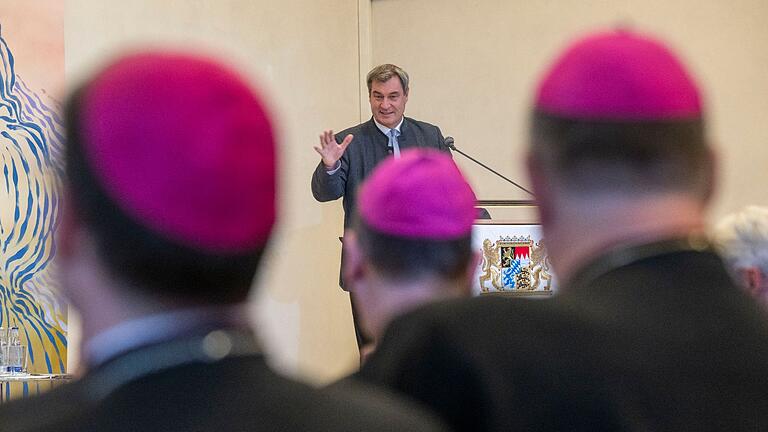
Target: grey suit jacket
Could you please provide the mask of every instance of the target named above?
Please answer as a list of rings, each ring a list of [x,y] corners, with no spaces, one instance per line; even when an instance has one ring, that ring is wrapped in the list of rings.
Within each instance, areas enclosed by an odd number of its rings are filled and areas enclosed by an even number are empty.
[[[326,168],[321,161],[317,166],[312,176],[311,187],[314,198],[321,202],[331,201],[343,197],[343,205],[345,213],[344,222],[344,228],[350,227],[356,206],[356,191],[358,187],[377,165],[388,156],[388,139],[377,127],[372,118],[370,120],[336,134],[335,139],[340,143],[348,134],[352,134],[354,138],[342,157],[340,169],[332,175],[328,174]],[[401,127],[401,134],[398,139],[401,150],[416,147],[430,147],[449,152],[448,148],[444,145],[444,139],[439,128],[431,124],[419,121],[406,117]]]

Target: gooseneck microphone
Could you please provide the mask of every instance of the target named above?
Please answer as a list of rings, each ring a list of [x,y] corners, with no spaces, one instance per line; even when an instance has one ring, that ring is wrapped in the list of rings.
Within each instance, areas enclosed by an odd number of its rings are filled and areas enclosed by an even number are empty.
[[[487,170],[511,184],[520,189],[526,192],[532,196],[536,196],[532,192],[524,187],[513,181],[491,168],[455,147],[454,138],[450,136],[446,136],[444,140],[444,145],[453,151],[455,151],[477,164]]]

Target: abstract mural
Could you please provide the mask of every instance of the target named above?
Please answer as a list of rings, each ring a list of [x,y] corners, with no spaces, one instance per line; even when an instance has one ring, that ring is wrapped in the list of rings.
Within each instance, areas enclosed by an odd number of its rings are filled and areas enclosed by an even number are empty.
[[[59,93],[63,87],[63,26],[54,25],[61,22],[62,1],[13,2],[0,6],[0,147],[0,164],[2,171],[0,182],[0,327],[19,326],[23,343],[27,344],[28,370],[34,373],[66,373],[67,341],[67,322],[66,305],[57,292],[52,261],[55,249],[54,233],[58,223],[59,198],[63,172],[61,152],[64,135],[59,101],[50,95]]]

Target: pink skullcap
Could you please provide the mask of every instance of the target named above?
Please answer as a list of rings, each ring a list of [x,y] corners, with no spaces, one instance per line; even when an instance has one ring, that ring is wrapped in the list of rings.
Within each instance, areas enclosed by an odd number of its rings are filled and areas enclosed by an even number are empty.
[[[536,96],[536,108],[542,112],[567,118],[604,120],[659,120],[697,118],[702,114],[702,104],[697,86],[680,61],[665,45],[654,39],[623,30],[588,35],[572,44],[553,64],[540,82]]]
[[[390,158],[381,163],[363,184],[358,193],[358,212],[367,225],[382,233],[400,237],[442,240],[458,238],[470,234],[476,213],[475,208],[476,198],[471,188],[449,155],[432,149],[411,149],[403,152],[401,159]]]
[[[97,180],[112,200],[128,215],[140,224],[173,241],[208,252],[240,253],[266,244],[275,220],[275,179],[276,175],[275,144],[270,118],[260,97],[234,72],[207,58],[177,53],[148,52],[123,57],[102,71],[85,87],[80,114],[84,152]]]

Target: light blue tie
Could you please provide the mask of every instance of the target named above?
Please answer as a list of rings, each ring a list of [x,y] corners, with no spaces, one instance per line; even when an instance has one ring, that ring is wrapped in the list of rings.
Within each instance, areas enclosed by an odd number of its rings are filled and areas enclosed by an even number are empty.
[[[388,146],[392,148],[394,157],[399,159],[400,155],[400,150],[398,141],[398,137],[400,132],[394,128],[389,130],[389,139]]]

